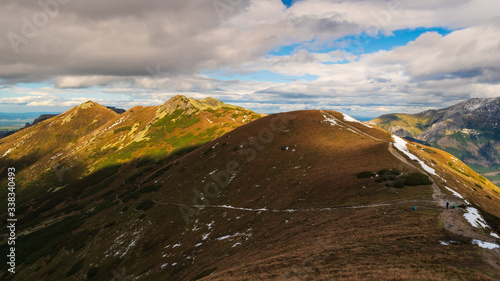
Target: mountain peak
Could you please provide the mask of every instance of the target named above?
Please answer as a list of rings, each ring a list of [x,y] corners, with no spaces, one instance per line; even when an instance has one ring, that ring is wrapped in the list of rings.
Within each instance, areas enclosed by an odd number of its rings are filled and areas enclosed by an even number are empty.
[[[96,103],[90,100],[86,102],[79,105],[78,108],[83,109],[85,109],[93,107],[98,103]]]
[[[205,109],[209,108],[216,109],[223,107],[224,107],[236,108],[236,106],[227,104],[223,102],[211,97],[208,97],[202,100],[198,100],[193,98],[189,98],[189,100],[193,105],[202,110]]]
[[[172,112],[178,109],[191,112],[192,111],[200,110],[204,110],[209,108],[216,109],[224,107],[233,108],[237,108],[237,106],[231,105],[210,97],[200,100],[192,98],[188,98],[182,95],[176,95],[163,104],[158,107],[161,112]]]
[[[61,120],[63,124],[67,123],[75,119],[80,119],[85,120],[89,119],[95,120],[103,118],[103,120],[108,120],[109,118],[113,118],[119,114],[110,109],[100,104],[90,100],[86,102],[74,107],[68,111],[60,115]]]
[[[426,116],[430,116],[439,115],[441,121],[454,117],[459,117],[473,112],[490,111],[493,109],[497,109],[500,105],[500,96],[495,98],[474,98],[462,101],[454,105],[445,108],[434,110],[430,110],[419,113]]]
[[[170,113],[178,109],[180,109],[186,111],[191,111],[195,109],[195,108],[191,103],[190,105],[189,99],[182,95],[176,95],[168,100],[168,101],[158,107],[158,111],[161,112]]]

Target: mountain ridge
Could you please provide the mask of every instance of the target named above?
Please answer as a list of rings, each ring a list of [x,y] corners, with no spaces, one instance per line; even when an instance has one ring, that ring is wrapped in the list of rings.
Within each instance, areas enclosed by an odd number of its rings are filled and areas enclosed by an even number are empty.
[[[80,173],[87,174],[104,166],[125,162],[136,157],[159,159],[175,151],[197,146],[254,119],[264,116],[239,107],[227,106],[221,102],[215,104],[219,106],[216,110],[206,107],[202,111],[184,96],[174,96],[162,105],[145,107],[135,107],[123,113],[119,114],[104,106],[92,101],[85,102],[57,116],[20,131],[6,138],[0,140],[0,155],[9,156],[0,158],[0,162],[16,164],[20,167],[31,167],[20,174],[33,177],[32,182],[43,182],[39,177],[52,178],[56,184],[64,184],[65,180],[60,174],[66,170],[58,171],[58,166],[69,166],[73,177]],[[208,105],[201,101],[199,105]]]
[[[37,279],[42,280],[110,280],[115,272],[123,272],[123,276],[145,280],[290,280],[300,276],[304,279],[365,279],[390,280],[395,276],[404,279],[494,279],[500,277],[500,271],[495,265],[500,254],[499,249],[486,249],[483,245],[498,245],[500,229],[499,189],[448,153],[399,139],[381,128],[364,124],[339,112],[323,110],[296,111],[266,116],[246,122],[241,108],[196,111],[180,97],[163,107],[136,107],[112,119],[67,147],[66,159],[73,153],[91,152],[88,159],[98,159],[97,165],[84,167],[88,172],[80,171],[75,162],[61,163],[61,180],[44,175],[45,184],[18,191],[19,213],[18,272],[11,280]],[[191,131],[211,132],[212,128],[233,119],[238,123],[219,134],[212,134],[212,139],[179,154],[168,153],[156,158],[141,158],[145,153],[141,148],[126,158],[115,158],[106,165],[99,165],[112,155],[125,156],[123,150],[134,144],[137,136],[149,138],[145,145],[169,142],[170,133],[177,139]],[[20,170],[18,185],[30,183],[30,175]],[[444,202],[456,204],[457,208],[445,211]],[[48,167],[46,162],[52,154],[37,165]],[[477,213],[480,219],[466,219]],[[163,109],[171,112],[160,118]],[[0,154],[6,148],[0,144]],[[70,120],[61,127],[72,125]],[[155,147],[145,147],[149,152]]]
[[[489,174],[500,170],[500,97],[483,99],[477,98],[463,101],[455,105],[442,109],[425,111],[417,114],[393,114],[383,115],[368,122],[377,125],[392,132],[401,137],[412,137],[453,154],[482,173]],[[488,177],[497,183],[500,183],[500,178],[488,175]]]

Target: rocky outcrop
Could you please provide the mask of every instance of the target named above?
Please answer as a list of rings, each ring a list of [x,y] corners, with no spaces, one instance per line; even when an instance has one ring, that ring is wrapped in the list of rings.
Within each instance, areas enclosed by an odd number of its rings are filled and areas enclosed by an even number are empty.
[[[399,126],[394,126],[390,128],[389,127],[389,132],[397,136],[404,138],[409,137],[413,137],[411,133],[403,127]]]

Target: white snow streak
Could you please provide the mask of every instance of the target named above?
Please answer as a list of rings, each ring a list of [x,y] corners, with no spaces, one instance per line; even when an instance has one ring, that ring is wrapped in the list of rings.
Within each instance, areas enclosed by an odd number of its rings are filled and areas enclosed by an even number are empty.
[[[238,232],[237,233],[230,235],[223,236],[221,237],[215,239],[220,241],[223,240],[230,238],[236,237],[237,236],[238,236],[242,235]]]
[[[487,249],[493,249],[500,248],[500,246],[498,244],[487,242],[482,241],[475,239],[473,239],[472,242],[472,244],[478,245],[479,247]]]
[[[12,150],[14,148],[11,148],[5,152],[2,156],[3,157],[4,157],[9,154]]]
[[[467,213],[464,214],[464,216],[471,225],[478,228],[489,228],[489,227],[484,220],[477,209],[472,207],[466,207]]]
[[[457,192],[453,190],[452,189],[445,186],[445,188],[451,192],[452,192],[453,195],[459,198],[464,199],[464,197],[462,196]]]
[[[412,160],[415,160],[419,162],[423,169],[427,172],[437,176],[437,174],[435,170],[427,165],[421,160],[410,152],[407,147],[407,142],[403,139],[397,136],[393,135],[393,139],[395,140],[394,145],[395,147],[406,155]]]
[[[356,119],[350,116],[343,113],[342,112],[344,120],[344,121],[353,122],[361,124],[369,128],[371,128],[370,126],[364,123],[363,123]]]
[[[332,126],[337,125],[338,125],[337,121],[335,119],[328,117],[327,116],[323,114],[323,118],[324,117],[326,122],[330,123]]]

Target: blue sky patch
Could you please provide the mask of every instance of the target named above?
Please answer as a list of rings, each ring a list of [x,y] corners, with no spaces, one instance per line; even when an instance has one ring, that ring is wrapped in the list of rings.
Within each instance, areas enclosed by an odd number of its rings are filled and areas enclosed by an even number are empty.
[[[292,6],[293,2],[297,1],[295,0],[282,0],[282,2],[287,8],[291,6]]]
[[[339,39],[335,42],[331,42],[326,46],[320,50],[309,50],[310,52],[325,53],[337,50],[343,50],[350,53],[359,54],[373,53],[383,50],[388,51],[398,47],[407,45],[408,43],[417,39],[418,37],[427,32],[436,32],[444,36],[450,34],[453,30],[442,28],[419,28],[415,29],[406,29],[394,31],[393,35],[387,36],[370,37],[365,34],[361,34],[356,36],[349,36]],[[268,55],[281,56],[294,54],[299,50],[304,48],[304,44],[309,44],[313,42],[306,42],[299,44],[294,44],[283,46],[269,52]]]

